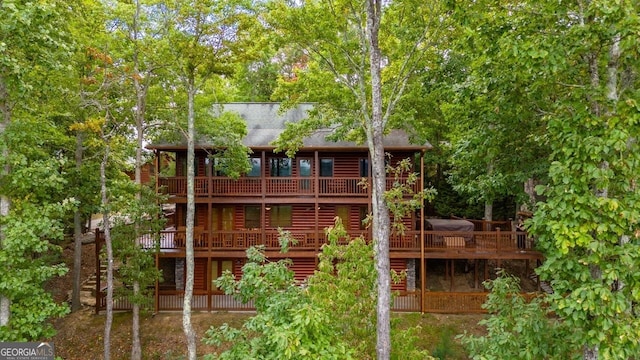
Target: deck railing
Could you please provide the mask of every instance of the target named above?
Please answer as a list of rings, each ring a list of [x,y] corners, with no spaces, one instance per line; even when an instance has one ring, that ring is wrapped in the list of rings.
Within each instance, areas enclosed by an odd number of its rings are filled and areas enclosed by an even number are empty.
[[[370,196],[369,187],[364,186],[363,178],[357,177],[274,177],[261,178],[257,177],[241,177],[237,179],[232,179],[224,177],[195,177],[194,182],[195,197],[216,196],[255,196],[263,194],[270,196],[308,196],[318,194],[318,196],[336,196],[365,197]],[[176,196],[186,196],[186,177],[163,177],[158,179],[158,183],[164,194]],[[387,178],[387,189],[392,188],[396,182],[407,184],[408,178],[397,179]],[[420,185],[416,183],[412,188],[414,192],[421,191]]]
[[[435,292],[427,291],[424,297],[424,312],[432,313],[471,314],[488,312],[481,307],[486,301],[489,292]],[[190,306],[196,311],[247,311],[256,310],[253,301],[244,304],[230,295],[226,295],[217,289],[210,292],[195,290]],[[421,292],[417,290],[398,292],[393,299],[392,310],[398,312],[421,312]],[[173,290],[160,290],[157,300],[158,311],[174,311],[181,310],[184,302],[184,292]],[[117,296],[114,300],[114,310],[123,311],[131,310],[131,303],[125,298]],[[99,298],[98,311],[106,309],[106,301],[104,291]],[[521,293],[527,301],[538,295],[534,293]]]
[[[481,252],[518,251],[529,251],[534,249],[533,239],[528,236],[524,231],[490,231],[459,232],[451,231],[424,231],[424,251],[464,251]],[[279,233],[275,230],[245,230],[211,231],[195,230],[194,235],[194,250],[243,250],[256,245],[264,245],[267,250],[276,250],[280,248]],[[148,249],[169,250],[184,249],[186,244],[186,232],[177,230],[164,230],[157,236],[149,234],[143,236],[138,240],[142,247]],[[322,245],[326,243],[326,235],[322,232],[311,230],[293,230],[289,232],[291,238],[296,240],[288,247],[292,250],[303,250],[318,251]],[[390,249],[397,251],[421,251],[420,231],[405,231],[404,234],[391,234],[390,239]],[[363,236],[368,240],[372,239],[370,233],[366,231],[351,231],[350,237]]]

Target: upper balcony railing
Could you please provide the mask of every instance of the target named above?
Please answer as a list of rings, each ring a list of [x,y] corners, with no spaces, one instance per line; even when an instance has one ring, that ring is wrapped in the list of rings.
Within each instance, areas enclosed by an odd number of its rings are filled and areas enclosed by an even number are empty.
[[[195,196],[199,197],[216,196],[256,196],[264,194],[268,196],[312,196],[316,194],[320,196],[335,196],[368,197],[370,193],[370,187],[364,186],[363,178],[349,177],[269,177],[265,178],[251,177],[242,177],[238,179],[232,179],[224,177],[196,177],[194,182]],[[186,196],[186,177],[164,177],[159,179],[159,185],[164,194],[181,197]],[[408,178],[399,179],[387,178],[386,183],[387,189],[392,188],[397,180],[406,185]],[[417,183],[412,185],[413,192],[418,192],[422,190],[421,184]]]

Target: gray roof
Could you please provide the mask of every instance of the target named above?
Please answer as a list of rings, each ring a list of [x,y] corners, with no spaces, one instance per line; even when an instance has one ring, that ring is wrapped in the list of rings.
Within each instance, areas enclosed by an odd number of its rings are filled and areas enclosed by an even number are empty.
[[[220,104],[217,110],[214,106],[214,111],[227,112],[234,112],[238,114],[246,121],[248,134],[243,140],[244,145],[252,148],[271,149],[275,148],[272,142],[276,140],[285,128],[286,122],[297,122],[307,117],[309,111],[313,109],[313,103],[302,103],[291,109],[280,112],[280,103],[226,103]],[[304,149],[359,149],[366,150],[368,145],[344,141],[335,142],[324,139],[333,131],[330,129],[320,129],[304,140]],[[400,130],[393,130],[385,137],[384,144],[385,148],[394,149],[426,149],[432,147],[428,144],[424,145],[414,145],[410,143],[409,138],[405,132]],[[149,148],[168,148],[173,146],[155,144]]]

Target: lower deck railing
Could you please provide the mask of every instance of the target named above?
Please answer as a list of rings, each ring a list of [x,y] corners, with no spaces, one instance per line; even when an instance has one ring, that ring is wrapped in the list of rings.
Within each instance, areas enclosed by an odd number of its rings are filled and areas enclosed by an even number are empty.
[[[533,250],[534,246],[533,239],[528,236],[526,232],[514,231],[471,231],[467,232],[455,231],[421,231],[412,230],[399,234],[391,234],[389,241],[391,250],[408,251],[419,251],[423,248],[427,251],[465,251],[476,252]],[[243,250],[256,245],[264,245],[266,249],[276,250],[280,249],[279,240],[280,235],[277,230],[254,230],[248,229],[211,232],[196,228],[194,232],[194,249],[202,251],[211,250],[215,251],[226,250]],[[138,239],[142,247],[148,249],[156,249],[160,251],[175,250],[184,250],[186,245],[186,230],[165,230],[157,234],[147,234]],[[309,230],[291,230],[288,235],[296,241],[289,246],[290,250],[302,250],[317,251],[327,242],[327,238],[323,231]],[[367,240],[371,240],[371,234],[367,231],[350,231],[349,237],[364,236]],[[97,241],[101,241],[102,235],[99,231],[96,235]]]
[[[424,300],[424,312],[431,313],[470,314],[487,313],[482,307],[489,293],[485,292],[426,292]],[[256,309],[252,303],[243,304],[232,296],[218,292],[210,294],[195,292],[191,302],[191,309],[197,311],[251,311]],[[405,291],[396,294],[393,299],[392,310],[398,312],[421,312],[421,291]],[[157,311],[177,311],[183,309],[184,293],[176,291],[160,292],[157,301]],[[117,311],[127,311],[131,309],[131,303],[125,298],[115,298],[113,309]],[[100,298],[98,311],[106,310],[106,300],[103,294]],[[522,293],[525,298],[530,299],[536,295],[528,293]],[[156,305],[152,305],[149,309],[154,310]]]

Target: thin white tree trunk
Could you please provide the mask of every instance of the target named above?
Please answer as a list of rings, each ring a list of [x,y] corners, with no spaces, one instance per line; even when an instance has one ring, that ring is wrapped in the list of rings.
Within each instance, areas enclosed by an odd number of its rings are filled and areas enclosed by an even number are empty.
[[[484,211],[484,220],[487,221],[492,221],[493,217],[493,202],[488,200],[486,202],[485,200]],[[486,229],[484,230],[488,230],[490,229]]]
[[[374,250],[377,275],[378,298],[377,305],[377,333],[376,352],[378,360],[385,360],[390,358],[391,352],[390,320],[391,297],[389,246],[390,222],[389,212],[383,196],[386,188],[386,179],[385,158],[383,141],[384,135],[384,122],[382,108],[381,70],[381,58],[378,41],[378,34],[382,12],[381,2],[377,0],[367,0],[367,27],[366,31],[369,49],[370,62],[372,114],[370,127],[367,131],[368,144],[372,159],[372,177],[373,187],[372,198]]]
[[[0,294],[0,326],[7,326],[9,323],[11,315],[10,307],[11,301],[8,297],[3,294]],[[8,216],[10,209],[10,199],[4,195],[0,195],[0,216],[4,217]],[[0,228],[0,248],[2,247],[2,243],[4,239],[4,230]],[[6,175],[6,170],[4,171]]]
[[[144,119],[146,104],[146,88],[140,83],[139,70],[138,43],[138,28],[140,17],[140,1],[136,0],[135,4],[136,8],[133,21],[133,33],[134,51],[133,58],[134,74],[133,79],[136,96],[136,100],[135,119],[137,135],[137,141],[135,163],[135,182],[138,186],[142,185],[141,175],[142,159],[142,152],[144,133]],[[131,360],[140,360],[142,357],[142,353],[140,337],[140,304],[135,300],[132,305],[132,341]],[[140,285],[138,280],[134,280],[132,285],[133,295],[134,299],[139,299]],[[136,198],[139,202],[141,198],[140,188],[136,194]],[[139,224],[136,222],[136,237],[139,236]]]
[[[487,221],[492,221],[493,217],[493,195],[491,199],[485,199],[484,212],[484,220]],[[490,160],[490,161],[487,166],[487,174],[491,177],[494,171],[494,167],[493,160]],[[492,230],[489,223],[485,223],[486,228],[483,230],[488,231]]]
[[[186,227],[186,278],[183,308],[183,328],[187,342],[188,360],[196,360],[196,348],[195,333],[191,321],[191,302],[193,294],[194,276],[194,260],[193,237],[195,206],[194,181],[194,161],[195,157],[194,152],[194,140],[195,132],[194,128],[195,116],[194,106],[195,88],[193,77],[188,81],[188,119],[187,142],[187,204]]]
[[[9,298],[3,294],[0,294],[0,326],[7,326],[10,320],[11,314],[10,308],[11,302]],[[10,199],[4,195],[0,195],[0,217],[4,217],[8,216],[10,208]],[[4,230],[0,228],[0,248],[2,247],[2,243],[4,239]],[[4,131],[4,125],[3,127],[2,131]]]
[[[107,274],[106,315],[103,344],[104,346],[104,360],[110,360],[110,336],[113,319],[113,290],[114,285],[113,278],[113,252],[110,229],[110,221],[109,202],[106,181],[106,167],[108,162],[110,150],[108,144],[105,149],[103,158],[100,164],[101,201],[103,209],[103,226],[105,246],[107,261]]]
[[[74,253],[73,282],[71,308],[74,312],[79,310],[81,306],[80,300],[81,280],[82,252],[82,239],[83,235],[82,228],[82,215],[79,209],[74,212]],[[79,174],[82,165],[83,147],[83,135],[79,130],[76,134],[75,162],[76,169]]]

